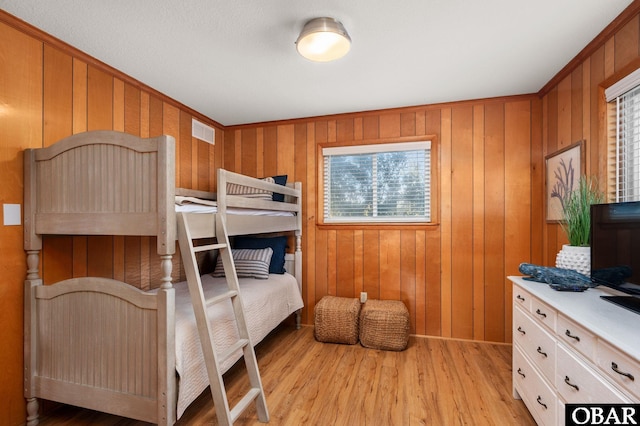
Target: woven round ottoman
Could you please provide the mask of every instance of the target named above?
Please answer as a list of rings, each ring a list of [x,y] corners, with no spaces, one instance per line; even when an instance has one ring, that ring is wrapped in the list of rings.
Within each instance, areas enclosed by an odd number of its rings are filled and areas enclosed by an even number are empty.
[[[358,330],[359,316],[361,304],[358,299],[332,296],[324,296],[315,307],[314,312],[314,334],[317,341],[324,342],[350,344],[354,344],[358,342]]]
[[[402,301],[390,300],[368,300],[363,306],[360,313],[360,327],[359,338],[362,346],[370,348],[385,350],[402,351],[407,347],[410,327],[409,322],[409,313],[406,307]]]

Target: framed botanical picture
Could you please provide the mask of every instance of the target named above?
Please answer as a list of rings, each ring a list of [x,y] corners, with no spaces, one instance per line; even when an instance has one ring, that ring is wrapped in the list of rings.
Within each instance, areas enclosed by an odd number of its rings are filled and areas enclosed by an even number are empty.
[[[584,155],[584,147],[585,141],[581,140],[571,145],[546,156],[545,158],[546,168],[546,220],[549,222],[558,222],[563,218],[564,203],[570,193],[577,188],[580,178],[584,173],[585,166]]]

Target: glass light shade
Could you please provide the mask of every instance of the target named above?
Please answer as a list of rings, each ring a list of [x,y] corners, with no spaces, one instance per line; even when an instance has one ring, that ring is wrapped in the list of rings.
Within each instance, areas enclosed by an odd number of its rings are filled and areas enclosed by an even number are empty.
[[[351,40],[343,25],[339,22],[331,18],[316,18],[306,23],[296,43],[296,47],[299,53],[304,57],[312,61],[319,62],[326,62],[335,60],[344,56],[350,49]]]

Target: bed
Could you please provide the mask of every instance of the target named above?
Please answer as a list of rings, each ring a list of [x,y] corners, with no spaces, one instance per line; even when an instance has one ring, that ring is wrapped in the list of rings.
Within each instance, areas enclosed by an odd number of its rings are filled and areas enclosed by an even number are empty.
[[[208,384],[186,283],[172,283],[172,273],[177,234],[175,172],[175,141],[170,135],[145,139],[118,132],[92,131],[68,137],[47,148],[25,150],[24,155],[25,180],[24,245],[27,256],[27,276],[25,281],[24,390],[27,403],[27,425],[38,424],[39,399],[55,401],[158,424],[173,424]],[[286,253],[286,274],[269,274],[267,281],[241,277],[241,290],[252,343],[257,344],[276,326],[295,312],[299,326],[301,307],[301,185],[296,183],[285,186],[219,169],[217,175],[216,203],[177,203],[201,210],[203,230],[216,214],[224,216],[229,235],[293,233],[294,254]],[[43,235],[106,235],[147,236],[155,238],[160,262],[156,288],[145,292],[123,281],[100,277],[73,278],[44,286],[39,270]],[[236,338],[227,328],[232,321],[231,305],[218,304],[212,314],[218,348],[223,348]],[[207,274],[202,276],[208,292],[214,294],[227,286],[223,279]],[[249,188],[251,192],[278,194],[281,200],[256,198],[230,188]],[[189,198],[204,195],[197,191],[177,191]],[[222,367],[225,371],[241,356],[237,356]],[[260,214],[260,218],[242,213]]]

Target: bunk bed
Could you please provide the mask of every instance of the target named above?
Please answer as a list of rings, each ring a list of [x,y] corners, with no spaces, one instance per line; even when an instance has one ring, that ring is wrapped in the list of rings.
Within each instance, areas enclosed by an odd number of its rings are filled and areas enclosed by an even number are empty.
[[[24,246],[27,256],[27,274],[25,282],[24,389],[27,406],[27,425],[38,424],[39,399],[56,401],[162,425],[173,424],[191,402],[205,390],[208,383],[186,283],[172,283],[173,256],[177,240],[176,209],[201,210],[201,225],[191,230],[194,235],[210,236],[211,219],[221,216],[225,219],[229,236],[293,232],[295,241],[294,254],[286,253],[285,269],[293,274],[269,274],[268,283],[254,278],[239,278],[252,344],[257,344],[278,324],[295,312],[299,326],[301,307],[301,183],[282,185],[218,169],[216,201],[188,202],[175,196],[175,141],[170,135],[145,139],[118,132],[92,131],[68,137],[47,148],[25,150]],[[44,286],[40,273],[40,255],[43,235],[114,235],[155,237],[161,278],[153,290],[143,291],[122,281],[101,277],[77,277]],[[233,320],[230,304],[210,308],[218,345],[222,348],[235,337],[226,335],[225,325]],[[226,282],[207,273],[202,279],[207,291],[215,294]],[[281,200],[255,198],[254,193],[280,194]],[[190,201],[203,192],[177,190]],[[225,372],[241,355],[222,366]]]

